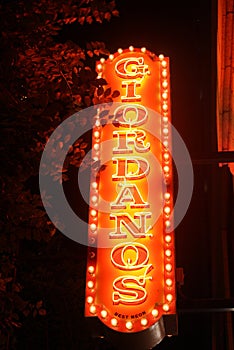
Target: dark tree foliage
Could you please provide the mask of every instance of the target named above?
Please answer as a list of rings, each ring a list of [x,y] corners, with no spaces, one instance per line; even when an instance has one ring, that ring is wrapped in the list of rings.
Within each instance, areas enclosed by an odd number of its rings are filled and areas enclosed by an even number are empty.
[[[77,22],[77,28],[96,22],[110,21],[113,16],[118,16],[115,1],[101,0],[19,0],[0,1],[1,27],[0,47],[1,51],[0,69],[1,133],[1,169],[0,184],[1,188],[0,247],[0,349],[82,349],[95,348],[87,341],[89,334],[82,319],[84,291],[85,248],[71,241],[58,232],[48,217],[42,203],[39,191],[38,180],[39,166],[42,152],[47,141],[54,129],[64,120],[76,112],[92,105],[112,100],[118,94],[106,88],[107,82],[103,79],[98,79],[95,70],[95,62],[101,57],[106,57],[109,53],[103,42],[87,42],[84,48],[79,45],[79,30],[77,34],[77,42],[60,40],[60,33],[65,27]],[[89,145],[86,139],[80,139],[72,146],[66,163],[63,169],[58,169],[55,164],[51,164],[51,176],[54,182],[59,180],[58,174],[63,173],[63,181],[70,182],[70,169],[79,167]],[[79,122],[81,127],[92,121],[82,118]],[[68,134],[66,142],[70,141]]]

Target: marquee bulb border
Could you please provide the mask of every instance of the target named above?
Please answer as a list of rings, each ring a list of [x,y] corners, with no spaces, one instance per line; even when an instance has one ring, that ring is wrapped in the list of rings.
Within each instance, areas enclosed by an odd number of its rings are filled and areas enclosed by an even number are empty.
[[[126,52],[141,52],[160,62],[160,91],[161,99],[160,113],[162,117],[161,123],[162,145],[162,167],[165,185],[163,215],[163,222],[164,230],[163,234],[164,240],[164,301],[162,305],[155,305],[147,315],[143,315],[131,320],[127,320],[119,319],[110,313],[103,307],[95,304],[96,286],[97,250],[96,246],[97,242],[97,235],[98,215],[99,185],[95,171],[92,170],[90,192],[90,200],[88,239],[89,244],[88,251],[86,282],[86,293],[85,310],[86,316],[97,316],[109,327],[121,332],[135,332],[143,330],[158,321],[162,316],[170,313],[174,314],[176,307],[176,289],[174,272],[175,266],[174,232],[166,232],[172,223],[170,216],[173,209],[173,190],[171,181],[172,179],[172,159],[169,148],[171,142],[170,115],[170,102],[169,79],[170,75],[168,58],[161,54],[157,56],[153,54],[144,47],[140,48],[135,48],[131,45],[128,49],[119,48],[116,53],[110,54],[108,59],[111,61],[119,55]],[[99,117],[98,112],[95,117],[92,138],[93,145],[92,152],[92,156],[93,162],[100,161],[100,156],[99,148],[102,130],[102,126]],[[101,58],[96,67],[98,78],[102,78],[103,74],[103,66],[106,62],[105,58]]]

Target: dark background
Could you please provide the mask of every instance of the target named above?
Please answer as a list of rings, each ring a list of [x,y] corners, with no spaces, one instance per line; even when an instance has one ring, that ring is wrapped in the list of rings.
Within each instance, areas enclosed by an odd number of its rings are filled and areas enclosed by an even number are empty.
[[[192,159],[194,174],[194,189],[192,199],[186,215],[176,230],[176,266],[183,269],[185,281],[177,288],[178,336],[166,338],[155,348],[159,350],[166,349],[232,350],[228,345],[227,314],[224,309],[231,304],[225,303],[227,286],[230,281],[229,296],[233,298],[234,289],[233,268],[234,264],[233,201],[232,178],[227,166],[220,167],[217,160],[216,101],[216,29],[217,5],[215,0],[165,1],[146,0],[139,2],[131,0],[116,0],[119,16],[101,24],[96,23],[80,25],[74,24],[66,25],[56,40],[61,43],[71,40],[84,47],[88,41],[103,41],[113,54],[120,47],[124,49],[132,45],[136,47],[145,47],[157,55],[162,54],[170,58],[172,111],[172,122],[184,140]],[[86,248],[60,234],[55,234],[50,245],[32,241],[24,242],[20,248],[20,257],[17,268],[17,273],[24,281],[23,297],[27,300],[35,295],[45,303],[47,314],[43,317],[26,319],[24,326],[16,330],[17,350],[47,349],[54,350],[72,350],[115,349],[105,339],[91,336],[93,330],[88,328],[84,315]],[[72,201],[77,211],[87,215],[87,210],[74,194]],[[37,178],[29,186],[34,189]],[[77,173],[72,174],[75,184]]]
[[[116,2],[120,13],[119,18],[113,18],[111,23],[100,25],[96,24],[90,29],[87,25],[82,28],[83,40],[103,40],[113,53],[119,48],[128,48],[131,44],[135,47],[144,47],[158,55],[162,53],[170,58],[172,105],[172,122],[182,137],[191,155],[194,171],[194,189],[192,199],[188,210],[183,220],[176,229],[176,251],[177,267],[182,267],[184,272],[184,284],[178,288],[178,336],[164,339],[157,349],[229,349],[227,343],[228,336],[225,326],[225,315],[222,302],[224,298],[224,288],[228,278],[233,275],[233,266],[230,255],[228,259],[229,275],[224,273],[221,231],[225,228],[229,242],[227,250],[231,256],[233,251],[233,215],[232,178],[227,167],[220,168],[214,155],[217,150],[217,140],[215,102],[216,64],[216,2],[208,0],[183,2],[173,1],[162,2],[146,0],[140,3],[132,0]],[[75,40],[75,26],[69,31],[63,32],[64,38],[70,36]],[[221,298],[221,305],[216,299]]]

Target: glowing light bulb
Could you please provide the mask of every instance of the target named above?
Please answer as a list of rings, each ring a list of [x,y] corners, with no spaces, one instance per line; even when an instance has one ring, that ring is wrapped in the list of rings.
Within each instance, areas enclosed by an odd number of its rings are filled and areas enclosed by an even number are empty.
[[[93,223],[90,225],[90,227],[91,231],[95,231],[97,229],[97,225]]]
[[[169,214],[171,210],[169,206],[166,206],[164,209],[165,214]]]
[[[166,235],[165,237],[165,241],[168,243],[170,243],[172,239],[170,235]],[[167,253],[166,255],[168,256]]]
[[[168,167],[167,165],[163,167],[164,172],[167,173],[170,171],[169,165]]]
[[[94,137],[97,138],[101,137],[100,136],[100,132],[99,131],[95,131],[94,133]]]
[[[88,281],[87,285],[88,287],[88,288],[92,289],[94,285],[93,281]]]
[[[170,194],[169,192],[166,192],[164,195],[165,200],[169,200],[171,195]]]
[[[167,111],[168,110],[168,106],[165,102],[162,107],[163,111]]]
[[[92,198],[91,199],[94,204],[97,203],[98,199],[98,197],[96,196],[92,196]]]
[[[119,48],[118,51],[119,54],[122,54],[123,52],[122,48]]]
[[[113,60],[114,59],[114,55],[112,54],[110,54],[109,57],[110,60]]]
[[[163,157],[165,161],[168,161],[169,159],[169,154],[168,153],[164,153]],[[169,197],[168,200],[170,198],[170,194],[169,193]]]
[[[172,265],[171,264],[167,264],[166,263],[165,268],[167,272],[171,272],[172,270]]]
[[[101,313],[100,313],[102,318],[106,318],[108,313],[107,312],[106,310],[102,310]]]
[[[166,279],[166,285],[168,286],[172,286],[172,280],[170,279]]]
[[[164,135],[168,135],[169,131],[169,129],[167,128],[163,128],[163,133]]]
[[[87,298],[87,303],[90,304],[93,302],[93,297],[89,296]]]
[[[152,312],[151,312],[154,317],[157,317],[159,313],[157,309],[153,309]]]
[[[95,314],[96,313],[96,309],[95,305],[91,305],[89,311],[91,312],[89,313]]]
[[[165,252],[165,254],[168,258],[169,257],[172,255],[172,251],[169,249],[168,248]]]
[[[168,229],[171,225],[171,224],[170,220],[166,220],[165,223],[165,225]]]
[[[172,294],[167,294],[166,298],[168,302],[170,302],[174,299],[173,298]]]
[[[162,86],[165,90],[168,86],[168,83],[165,79],[162,83]]]
[[[167,67],[167,61],[163,60],[161,63],[162,67],[165,67],[163,68]]]
[[[97,211],[93,209],[90,211],[91,216],[94,217],[97,215]]]
[[[165,68],[162,72],[162,77],[165,78],[167,77],[167,70]]]
[[[169,311],[169,305],[168,304],[164,304],[163,306],[163,310],[167,312]]]
[[[98,151],[99,149],[100,148],[98,143],[95,143],[94,146],[93,146],[95,151]]]
[[[97,182],[92,182],[92,187],[93,189],[97,189],[98,185]]]
[[[131,321],[127,321],[125,326],[126,326],[127,329],[130,330],[133,328],[133,323]]]
[[[98,128],[100,125],[100,121],[98,120],[96,120],[95,124]]]
[[[113,318],[111,320],[111,325],[115,327],[119,324],[118,323],[117,319]]]
[[[105,62],[105,58],[101,58],[100,61],[102,64]]]
[[[141,52],[145,53],[146,52],[146,48],[144,47],[142,47],[141,50]]]
[[[168,140],[164,140],[163,143],[163,144],[166,149],[169,145],[169,144]],[[167,128],[167,132],[168,134],[168,130]]]
[[[92,265],[88,267],[88,272],[91,274],[93,274],[95,270],[94,265],[93,267]]]
[[[160,54],[159,57],[160,60],[163,60],[164,59],[164,55],[162,54]]]
[[[146,318],[142,318],[141,320],[141,324],[142,326],[146,326],[148,324],[148,320]]]
[[[102,64],[98,64],[97,67],[97,68],[100,72],[102,69]]]
[[[129,51],[132,51],[130,52],[134,51],[134,47],[133,46],[129,46]]]
[[[165,100],[168,99],[168,95],[167,92],[165,92],[162,94],[162,98]]]

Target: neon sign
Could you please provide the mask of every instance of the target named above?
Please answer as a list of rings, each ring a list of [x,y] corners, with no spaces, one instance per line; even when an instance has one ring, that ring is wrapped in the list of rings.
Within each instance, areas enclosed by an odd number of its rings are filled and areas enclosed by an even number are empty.
[[[86,293],[85,316],[96,316],[108,327],[120,332],[139,332],[155,324],[163,315],[176,314],[174,232],[169,230],[172,220],[171,213],[173,209],[172,170],[172,161],[169,149],[171,143],[170,126],[170,90],[169,59],[163,55],[155,56],[144,48],[138,50],[130,46],[129,50],[120,50],[106,60],[101,59],[97,66],[99,77],[104,77],[113,90],[120,91],[119,99],[111,111],[113,122],[102,126],[99,115],[96,116],[93,131],[93,159],[105,165],[101,172],[92,174],[90,189],[89,240],[86,283]],[[157,128],[160,138],[155,137],[151,130]],[[157,112],[157,119],[153,112]]]

